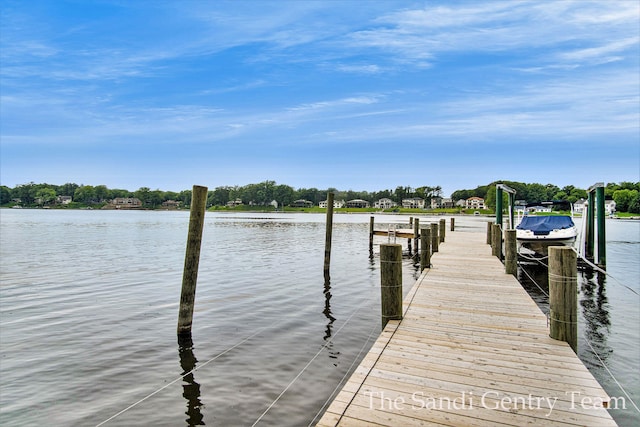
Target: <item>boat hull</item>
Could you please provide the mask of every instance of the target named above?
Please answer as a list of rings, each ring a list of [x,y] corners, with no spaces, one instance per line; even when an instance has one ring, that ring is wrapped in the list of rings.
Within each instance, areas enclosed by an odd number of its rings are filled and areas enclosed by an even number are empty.
[[[576,240],[576,236],[566,238],[562,238],[552,239],[554,238],[540,239],[536,238],[532,239],[517,239],[518,246],[518,250],[520,253],[522,249],[526,249],[540,255],[547,256],[548,254],[548,248],[552,246],[566,246],[573,247]]]

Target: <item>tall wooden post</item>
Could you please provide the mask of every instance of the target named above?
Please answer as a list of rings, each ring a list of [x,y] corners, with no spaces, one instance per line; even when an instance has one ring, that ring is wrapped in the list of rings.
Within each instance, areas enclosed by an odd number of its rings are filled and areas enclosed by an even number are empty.
[[[439,251],[439,237],[438,233],[439,225],[436,223],[432,223],[430,224],[431,232],[431,252],[434,253]]]
[[[412,253],[412,243],[411,238],[408,238],[407,240],[408,252],[410,256]],[[413,217],[409,217],[409,227],[410,229],[413,228]]]
[[[441,243],[445,241],[445,234],[446,228],[445,219],[441,219],[439,222],[440,230],[440,241]]]
[[[382,328],[383,330],[389,320],[402,320],[402,246],[399,244],[381,244],[380,250],[381,268],[381,302]]]
[[[451,218],[450,219],[450,231],[455,231],[455,218],[453,217]]]
[[[505,262],[504,262],[506,274],[511,274],[517,277],[517,253],[516,230],[514,229],[505,230]]]
[[[549,249],[549,276],[548,280],[549,286],[550,328],[550,337],[557,340],[566,341],[577,354],[577,297],[578,293],[577,286],[577,257],[575,251],[570,247],[552,246]]]
[[[193,185],[192,196],[190,211],[190,218],[188,232],[182,284],[177,331],[178,335],[187,335],[191,334],[192,323],[195,299],[201,244],[204,224],[208,187]]]
[[[334,195],[333,191],[328,193],[326,220],[325,250],[324,259],[324,274],[325,282],[328,282],[330,278],[330,261],[331,255],[332,233]]]
[[[369,232],[369,248],[370,254],[372,257],[373,253],[373,249],[374,229],[374,217],[372,216],[370,217]]]
[[[414,251],[416,258],[418,254],[419,231],[419,218],[415,218],[414,221],[413,227],[414,231]]]
[[[422,271],[426,268],[430,268],[430,260],[431,232],[430,228],[425,227],[421,229],[420,234],[421,241],[420,264],[420,270]]]
[[[486,244],[491,245],[493,244],[492,233],[493,228],[493,224],[491,222],[487,222],[487,229],[486,240]]]
[[[497,256],[501,261],[502,257],[502,237],[501,226],[498,224],[493,224],[492,239],[493,239],[492,246],[492,255]]]

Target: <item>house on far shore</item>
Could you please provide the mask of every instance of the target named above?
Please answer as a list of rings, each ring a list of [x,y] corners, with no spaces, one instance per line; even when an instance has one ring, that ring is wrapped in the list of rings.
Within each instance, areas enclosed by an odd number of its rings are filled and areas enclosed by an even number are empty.
[[[240,199],[234,199],[236,200],[231,200],[226,203],[226,206],[229,207],[235,207],[243,204],[242,200]]]
[[[466,200],[466,208],[468,209],[472,209],[476,210],[481,209],[486,209],[485,204],[485,202],[483,198],[477,197],[474,196],[467,199]]]
[[[420,198],[411,198],[407,199],[403,199],[402,202],[402,207],[405,208],[413,208],[424,209],[425,205],[425,200]]]
[[[313,207],[313,202],[304,199],[300,199],[291,203],[290,207],[307,208]]]
[[[433,197],[431,200],[430,205],[431,209],[439,209],[437,208],[449,209],[454,207],[454,203],[452,199],[451,198]]]
[[[382,198],[374,203],[374,207],[378,209],[390,209],[398,206],[398,204],[394,201],[388,198]]]
[[[131,209],[142,209],[142,202],[137,198],[115,198],[108,204],[103,207],[103,209],[124,209],[122,210]]]
[[[167,200],[162,203],[162,207],[167,210],[176,209],[180,207],[181,203],[180,201],[171,200]]]
[[[588,201],[584,199],[580,199],[573,204],[573,209],[575,213],[579,213],[583,214],[587,211],[588,207]],[[604,205],[605,211],[607,215],[611,215],[616,212],[616,202],[613,200],[605,200]]]
[[[368,208],[370,207],[370,203],[368,201],[360,199],[354,199],[346,202],[346,206],[349,208]]]
[[[334,200],[333,205],[334,209],[341,208],[343,208],[345,205],[345,201],[343,200]],[[322,208],[327,208],[328,206],[328,200],[323,201],[319,202],[319,207]]]
[[[56,202],[63,205],[67,205],[71,203],[72,201],[72,197],[70,196],[57,196],[56,198]]]

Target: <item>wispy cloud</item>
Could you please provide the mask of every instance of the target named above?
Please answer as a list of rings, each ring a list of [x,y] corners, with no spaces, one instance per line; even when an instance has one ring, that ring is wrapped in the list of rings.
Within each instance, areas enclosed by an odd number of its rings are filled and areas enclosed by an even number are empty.
[[[460,144],[470,147],[516,144],[523,141],[566,141],[593,146],[606,142],[625,149],[638,143],[640,91],[637,84],[640,4],[636,1],[567,1],[393,2],[330,1],[112,2],[77,2],[73,14],[62,0],[29,7],[20,2],[1,4],[0,74],[3,151],[34,144],[79,148],[95,154],[95,150],[155,146],[171,147],[178,151],[185,143],[227,152],[242,146],[249,166],[263,161],[253,153],[262,148],[287,156],[299,151],[321,163],[325,146],[339,144],[352,154],[373,144],[395,147],[401,141],[434,151]]]

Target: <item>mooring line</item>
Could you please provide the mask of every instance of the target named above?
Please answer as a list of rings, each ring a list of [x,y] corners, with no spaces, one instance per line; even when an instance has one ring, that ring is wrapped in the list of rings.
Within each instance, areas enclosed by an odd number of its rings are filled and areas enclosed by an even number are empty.
[[[585,340],[603,367],[618,386],[626,396],[638,412],[640,413],[640,410],[636,404],[624,388],[618,381],[616,378],[606,365],[594,348],[589,340],[585,336]]]
[[[549,298],[549,294],[545,291],[540,286],[532,276],[527,272],[525,268],[524,269],[520,263],[518,263],[522,272],[525,273],[532,283],[548,298]]]
[[[365,342],[358,353],[354,358],[351,364],[343,376],[327,399],[311,421],[308,425],[308,427],[311,427],[314,423],[319,415],[323,413],[328,404],[335,396],[337,391],[343,384],[348,375],[352,373],[352,369],[356,362],[357,361],[374,334],[378,326],[374,325]]]
[[[190,371],[173,380],[167,384],[151,393],[134,403],[102,422],[95,426],[99,427],[119,416],[155,395],[163,390],[179,381],[215,360],[236,348],[243,344],[252,338],[258,335],[267,329],[274,326],[272,325],[268,325],[245,338],[212,358],[201,364],[197,367]]]
[[[303,368],[290,382],[280,394],[276,398],[265,410],[252,425],[252,427],[255,427],[280,399],[297,380],[306,370],[321,353],[327,348],[329,343],[323,344],[316,354],[313,357]],[[371,297],[361,303],[334,334],[331,336],[336,337],[340,332],[350,321],[353,317],[362,307],[365,303],[371,301],[373,297]]]
[[[621,282],[606,271],[590,261],[585,257],[578,252],[575,248],[572,248],[576,253],[578,257],[582,259],[584,261],[595,270],[603,274],[612,279],[620,285],[626,288],[632,292],[637,295],[640,295],[637,291]]]

